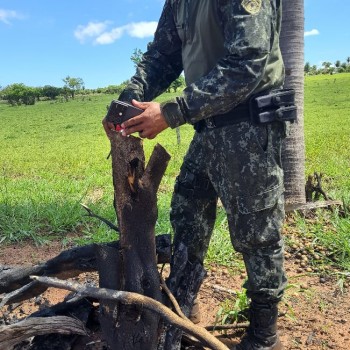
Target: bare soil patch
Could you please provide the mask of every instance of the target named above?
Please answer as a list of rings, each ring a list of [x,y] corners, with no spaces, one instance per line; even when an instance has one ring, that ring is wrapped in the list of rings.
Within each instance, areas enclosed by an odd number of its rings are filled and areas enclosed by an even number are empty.
[[[337,279],[331,274],[323,275],[319,273],[300,271],[300,259],[290,254],[286,264],[290,285],[285,294],[284,300],[281,304],[280,311],[282,315],[279,319],[279,333],[286,350],[303,349],[350,349],[350,303],[348,282],[341,286],[337,283]],[[200,291],[199,297],[202,317],[201,326],[214,325],[218,309],[225,299],[233,297],[227,291],[231,290],[235,291],[240,290],[245,276],[241,271],[233,271],[223,266],[211,266],[208,270],[208,274]],[[4,246],[0,251],[0,265],[32,265],[52,258],[68,247],[64,247],[58,242],[51,242],[50,244],[38,247],[29,243]],[[65,298],[67,292],[51,288],[40,297],[32,299],[18,306],[9,313],[10,309],[6,307],[0,311],[0,316],[3,320],[13,313],[19,318],[23,318],[42,307],[55,304]],[[241,334],[229,331],[221,334],[221,338],[231,343],[236,342]],[[97,274],[85,274],[80,276],[80,282],[87,283],[97,280]]]

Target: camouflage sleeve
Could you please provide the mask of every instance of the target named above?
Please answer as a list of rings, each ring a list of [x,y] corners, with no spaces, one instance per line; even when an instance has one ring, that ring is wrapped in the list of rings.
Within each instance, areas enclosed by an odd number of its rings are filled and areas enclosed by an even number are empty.
[[[121,94],[118,99],[129,102],[134,98],[140,101],[151,101],[166,90],[173,81],[179,77],[183,69],[181,51],[181,42],[178,36],[175,23],[170,0],[166,0],[155,34],[153,42],[149,44],[147,50],[144,54],[141,61],[138,65],[135,75],[131,79],[125,90]]]
[[[264,75],[265,68],[271,50],[275,35],[279,35],[276,29],[278,19],[277,10],[274,5],[277,1],[249,0],[218,0],[219,14],[222,20],[226,56],[222,57],[208,74],[185,88],[182,96],[171,102],[162,105],[163,113],[167,115],[167,119],[172,127],[178,126],[185,122],[193,124],[202,119],[227,112],[246,99],[256,89]]]

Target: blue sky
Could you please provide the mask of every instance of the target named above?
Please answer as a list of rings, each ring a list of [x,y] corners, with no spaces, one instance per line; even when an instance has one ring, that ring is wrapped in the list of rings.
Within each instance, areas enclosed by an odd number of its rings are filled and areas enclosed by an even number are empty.
[[[87,88],[105,87],[114,84],[119,84],[130,77],[135,70],[130,58],[135,48],[145,51],[147,43],[151,40],[165,0],[86,0],[82,1],[72,0],[51,1],[47,0],[0,0],[0,86],[4,87],[13,83],[23,83],[29,86],[41,86],[46,85],[63,86],[62,79],[68,75],[82,78]],[[343,62],[350,56],[350,32],[348,25],[350,10],[350,0],[305,0],[305,61],[318,65],[325,60],[333,63],[338,59]]]

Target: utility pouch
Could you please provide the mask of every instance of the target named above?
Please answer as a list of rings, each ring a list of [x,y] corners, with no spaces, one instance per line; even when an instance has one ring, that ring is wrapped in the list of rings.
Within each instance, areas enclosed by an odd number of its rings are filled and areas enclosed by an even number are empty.
[[[295,105],[295,91],[292,89],[280,89],[278,90],[272,90],[269,94],[265,95],[257,96],[253,96],[249,101],[249,110],[251,119],[254,124],[263,124],[270,123],[276,121],[286,122],[285,121],[293,122],[297,120],[297,109]]]

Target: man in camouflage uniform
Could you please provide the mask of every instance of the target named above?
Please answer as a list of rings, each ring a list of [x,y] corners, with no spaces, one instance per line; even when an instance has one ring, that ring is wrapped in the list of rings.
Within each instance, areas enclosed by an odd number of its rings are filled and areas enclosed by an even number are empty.
[[[215,220],[217,200],[221,199],[227,214],[231,240],[235,250],[242,253],[248,276],[245,286],[251,299],[250,314],[250,326],[246,335],[236,349],[282,349],[277,333],[277,305],[281,298],[286,284],[286,279],[283,267],[283,244],[281,233],[284,216],[283,191],[283,173],[281,163],[281,143],[285,133],[285,123],[278,121],[262,124],[252,123],[248,103],[251,96],[268,94],[272,89],[280,88],[284,79],[284,68],[279,47],[279,36],[281,17],[281,0],[215,0],[210,1],[188,0],[166,0],[154,38],[130,82],[119,98],[145,110],[141,115],[129,120],[122,125],[124,136],[138,131],[141,138],[152,138],[168,127],[174,128],[187,123],[193,124],[196,130],[175,185],[171,208],[171,220],[175,234],[174,239],[175,252],[183,246],[187,248],[189,264],[198,262],[202,264],[207,251]],[[187,86],[180,97],[160,105],[151,101],[167,89],[171,82],[179,76],[184,71]],[[105,129],[108,135],[114,126],[104,120]],[[173,261],[172,271],[176,274],[178,270]],[[183,283],[187,283],[185,273]],[[194,288],[198,292],[199,285]]]

